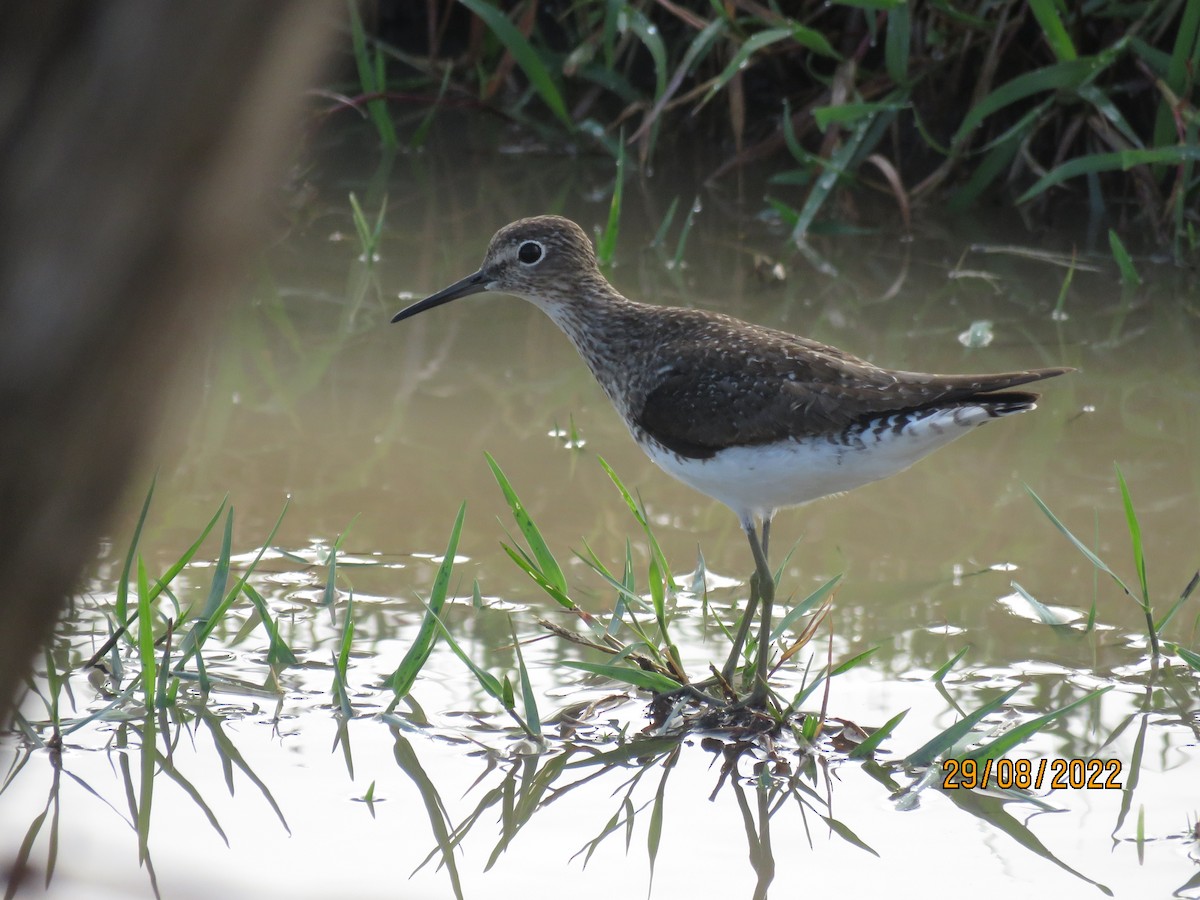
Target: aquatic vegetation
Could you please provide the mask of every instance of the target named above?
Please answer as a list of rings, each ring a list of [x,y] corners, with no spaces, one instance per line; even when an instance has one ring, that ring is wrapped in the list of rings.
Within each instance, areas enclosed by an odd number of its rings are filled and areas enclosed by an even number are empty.
[[[1119,466],[1115,466],[1137,579],[1136,588],[1132,588],[1105,562],[1082,541],[1071,532],[1030,487],[1026,489],[1041,511],[1050,521],[1098,571],[1108,575],[1121,591],[1138,605],[1144,616],[1146,637],[1154,664],[1158,662],[1162,632],[1188,600],[1200,582],[1200,569],[1196,572],[1166,613],[1155,621],[1147,575],[1146,557],[1141,528],[1125,478]],[[1034,598],[1017,586],[1029,601],[1040,606]],[[1052,624],[1056,624],[1048,613],[1041,615]]]
[[[352,12],[353,51],[368,106],[385,148],[397,142],[380,112],[388,80],[440,85],[434,108],[452,94],[477,97],[543,140],[635,149],[640,169],[666,165],[679,143],[701,138],[722,153],[710,178],[719,179],[753,160],[771,159],[775,166],[770,203],[788,222],[796,242],[841,214],[829,212],[831,198],[844,188],[867,188],[893,198],[906,230],[915,204],[937,200],[967,210],[992,193],[1037,216],[1052,210],[1047,201],[1086,205],[1091,217],[1116,221],[1126,236],[1148,237],[1180,258],[1194,252],[1199,178],[1194,72],[1200,53],[1200,6],[1159,0],[1067,6],[1049,1],[956,4],[850,3],[802,4],[786,13],[769,5],[711,4],[697,10],[678,4],[588,0],[556,10],[532,0],[500,5],[484,0],[445,2],[425,5],[423,27],[398,36],[381,24],[369,38]],[[419,32],[431,36],[421,48],[412,45]]]

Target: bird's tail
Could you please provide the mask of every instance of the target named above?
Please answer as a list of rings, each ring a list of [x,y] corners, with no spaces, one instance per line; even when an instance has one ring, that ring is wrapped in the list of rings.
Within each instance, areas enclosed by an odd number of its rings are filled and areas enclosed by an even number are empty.
[[[1034,410],[1040,395],[1036,393],[1016,391],[1007,391],[978,395],[968,400],[962,401],[963,405],[970,405],[977,406],[985,410],[990,417],[996,418]]]

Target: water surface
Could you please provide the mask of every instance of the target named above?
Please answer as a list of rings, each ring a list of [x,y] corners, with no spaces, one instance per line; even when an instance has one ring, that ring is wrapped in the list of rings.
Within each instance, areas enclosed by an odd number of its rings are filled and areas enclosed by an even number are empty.
[[[227,493],[235,510],[234,551],[245,566],[290,495],[290,507],[254,582],[299,658],[276,690],[224,687],[162,715],[148,764],[142,716],[93,723],[66,736],[62,758],[12,736],[2,746],[12,768],[0,807],[0,845],[9,859],[34,830],[30,865],[47,867],[51,826],[58,830],[50,896],[147,895],[152,888],[135,829],[144,763],[155,775],[147,852],[163,895],[452,897],[455,876],[466,898],[552,889],[591,898],[630,888],[660,896],[750,896],[806,890],[935,897],[969,890],[1037,897],[1092,896],[1103,885],[1118,896],[1196,895],[1198,676],[1177,664],[1152,677],[1141,611],[1057,532],[1026,492],[1030,488],[1131,585],[1137,582],[1113,463],[1121,465],[1140,517],[1154,602],[1162,616],[1199,566],[1200,304],[1180,272],[1142,260],[1148,286],[1124,294],[1107,259],[1087,253],[1086,235],[1038,235],[979,221],[926,222],[912,238],[890,228],[814,239],[811,256],[786,253],[782,227],[754,218],[725,194],[705,192],[680,267],[671,266],[680,217],[661,252],[649,246],[672,197],[692,202],[688,168],[628,186],[613,285],[633,298],[713,309],[826,341],[886,367],[959,373],[1070,364],[1078,373],[1046,383],[1038,411],[986,426],[900,476],[777,517],[774,559],[794,545],[780,594],[798,599],[840,572],[831,646],[835,662],[877,646],[869,662],[833,680],[827,713],[870,728],[910,709],[875,765],[798,753],[786,738],[771,766],[748,754],[724,771],[722,748],[702,735],[646,748],[619,766],[594,761],[647,727],[644,698],[560,664],[586,654],[560,639],[523,647],[542,713],[597,702],[581,725],[548,725],[549,746],[538,756],[442,643],[395,718],[380,717],[392,696],[382,685],[412,642],[459,503],[468,504],[447,623],[471,658],[498,673],[515,671],[509,621],[523,639],[541,636],[536,615],[575,628],[499,548],[516,530],[483,456],[494,455],[565,564],[574,598],[598,614],[611,610],[615,593],[574,557],[585,545],[617,569],[630,539],[644,575],[645,539],[597,460],[604,457],[643,501],[675,573],[693,572],[701,551],[720,606],[744,597],[750,554],[733,514],[659,472],[642,455],[566,340],[538,310],[512,297],[474,296],[393,327],[387,321],[403,305],[475,270],[493,230],[518,216],[557,211],[591,229],[606,219],[611,165],[600,159],[473,155],[448,140],[372,174],[369,155],[327,154],[314,172],[320,199],[267,255],[223,341],[184,379],[169,427],[52,648],[56,668],[78,667],[103,640],[125,549],[153,467],[160,470],[142,549],[156,573],[182,552]],[[1112,687],[1011,752],[1009,757],[1119,759],[1124,790],[1044,790],[1027,800],[940,789],[895,762],[1004,689],[1022,686],[994,728],[1059,708],[1101,687]],[[263,686],[267,640],[245,604],[217,632],[210,665],[223,676]],[[701,674],[725,646],[685,595],[674,625],[685,665]],[[372,210],[388,194],[387,225],[375,265],[360,262],[345,195],[353,188]],[[349,675],[355,717],[343,722],[331,701],[332,669],[351,592],[356,616]],[[181,603],[202,602],[220,546],[212,538],[175,588]],[[1081,263],[1055,316],[1066,265],[989,246],[1072,252]],[[65,718],[105,704],[82,674],[71,676]],[[346,529],[333,612],[322,607],[328,547]],[[456,876],[440,864],[439,829],[472,823],[455,855]],[[1194,599],[1167,629],[1169,639],[1196,648]],[[1013,581],[1076,626],[1046,626]],[[991,342],[967,348],[960,335],[988,321]],[[22,708],[31,723],[46,723],[45,706],[32,695]],[[940,686],[930,675],[967,647]],[[585,868],[579,852],[610,829]],[[829,632],[822,630],[813,670],[824,664]],[[783,679],[798,686],[808,654]],[[779,261],[784,279],[762,275]]]

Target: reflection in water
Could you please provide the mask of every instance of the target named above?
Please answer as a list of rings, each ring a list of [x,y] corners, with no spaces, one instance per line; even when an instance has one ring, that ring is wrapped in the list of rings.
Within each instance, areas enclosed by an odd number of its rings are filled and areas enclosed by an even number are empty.
[[[1138,707],[1119,702],[1106,711],[1087,671],[1062,669],[1042,675],[957,676],[961,652],[925,687],[924,707],[939,691],[955,717],[941,735],[916,734],[923,746],[902,759],[877,745],[881,737],[894,746],[903,711],[873,734],[847,721],[814,713],[770,734],[696,733],[671,716],[638,725],[644,701],[576,685],[571,693],[584,696],[538,724],[542,745],[474,710],[463,725],[453,716],[428,716],[410,695],[404,712],[389,711],[394,665],[419,632],[331,587],[340,578],[336,552],[276,549],[235,555],[243,565],[266,559],[251,577],[246,616],[214,624],[195,652],[172,653],[168,626],[153,658],[162,663],[149,680],[136,668],[141,642],[103,641],[116,599],[77,610],[50,651],[36,685],[44,717],[25,707],[2,795],[20,790],[29,815],[15,842],[9,894],[34,877],[36,847],[43,847],[45,878],[52,884],[61,846],[70,853],[82,821],[111,818],[130,834],[129,858],[144,868],[151,891],[160,889],[156,860],[184,801],[223,845],[250,852],[270,829],[289,836],[306,794],[276,784],[290,766],[288,747],[329,771],[340,760],[343,782],[354,783],[365,762],[371,785],[349,799],[366,800],[372,824],[398,791],[382,770],[378,744],[388,743],[393,764],[420,798],[402,815],[408,837],[419,810],[434,848],[406,853],[415,874],[442,869],[456,897],[474,896],[471,879],[494,871],[509,853],[524,856],[570,822],[562,860],[585,866],[611,844],[636,855],[634,837],[644,846],[644,872],[651,887],[664,860],[676,867],[679,842],[694,848],[708,829],[740,842],[753,897],[766,897],[781,862],[775,843],[786,841],[785,868],[796,866],[797,841],[808,844],[813,859],[832,856],[847,864],[839,844],[871,859],[897,861],[893,838],[877,834],[880,807],[908,817],[928,813],[930,796],[937,798],[936,829],[954,828],[962,814],[1013,843],[1004,855],[1026,854],[1107,892],[1058,849],[1065,836],[1040,833],[1048,819],[1027,813],[1063,809],[1061,794],[993,786],[984,792],[945,789],[937,758],[1025,735],[1038,744],[1037,724],[1084,703],[1088,719],[1043,743],[1038,753],[1062,757],[1108,754],[1123,761],[1119,805],[1107,828],[1124,835],[1136,800],[1151,720],[1172,705],[1195,737],[1194,680],[1176,665],[1137,671],[1124,685],[1145,681]],[[510,613],[459,604],[444,606],[445,619],[474,657],[482,647],[469,641],[469,628]],[[221,565],[200,564],[193,580],[167,585],[176,602],[213,593],[210,582],[222,583]],[[525,646],[540,695],[558,651],[543,641]],[[233,799],[237,783],[251,786],[271,816],[259,818],[242,792],[235,807],[220,811],[216,794]],[[90,812],[60,801],[64,776],[83,791]],[[331,741],[320,749],[304,734],[322,720],[332,725]],[[103,654],[114,671],[108,679],[90,680],[85,667]],[[393,564],[352,557],[356,579]],[[734,585],[707,591],[706,602],[720,603],[742,589]],[[1058,640],[1077,641],[1088,633],[1081,624],[1058,632]],[[445,670],[416,680],[417,695],[445,676]],[[258,821],[251,835],[228,828],[246,817]],[[331,579],[318,591],[308,576],[315,568]],[[1042,717],[1009,706],[1017,693]],[[21,805],[5,798],[6,820],[12,825]],[[49,781],[40,800],[32,787],[41,772]],[[712,812],[720,810],[741,824],[733,831]],[[264,620],[258,608],[291,611]],[[799,690],[811,697],[818,678]],[[371,827],[388,830],[386,815]]]
[[[465,896],[457,858],[472,835],[491,847],[482,866],[486,873],[529,827],[537,837],[536,818],[554,804],[567,805],[577,835],[594,834],[571,856],[585,866],[605,841],[624,842],[628,854],[635,829],[643,834],[650,881],[665,829],[690,827],[673,814],[669,779],[682,754],[709,753],[715,758],[709,802],[731,792],[743,825],[746,858],[754,876],[753,898],[766,897],[776,871],[771,821],[791,818],[784,833],[806,835],[805,842],[819,859],[821,834],[879,858],[880,853],[857,835],[854,824],[836,816],[839,755],[826,740],[820,748],[799,749],[785,740],[762,743],[706,738],[696,747],[681,737],[634,738],[618,746],[558,742],[546,752],[505,756],[487,748],[472,754],[478,765],[462,764],[477,774],[466,796],[468,806],[456,821],[439,785],[427,772],[410,737],[413,725],[387,713],[395,762],[419,793],[434,845],[416,869],[432,864],[444,869],[456,897]],[[60,818],[59,786],[64,773],[128,827],[153,891],[159,893],[150,847],[152,810],[156,779],[175,783],[201,812],[215,834],[228,845],[228,837],[202,792],[175,764],[173,749],[183,736],[194,742],[201,723],[210,730],[215,758],[193,760],[193,767],[218,762],[232,796],[235,770],[251,781],[288,833],[288,824],[267,784],[252,771],[215,716],[195,708],[196,719],[175,725],[167,738],[165,713],[118,725],[109,743],[112,766],[128,804],[127,813],[104,798],[108,785],[92,785],[62,767],[59,753],[51,755],[52,782],[45,807],[30,825],[14,864],[13,887],[30,875],[29,852],[44,825],[48,833],[47,884],[53,876]],[[958,808],[1012,838],[1017,844],[1086,882],[1094,883],[1062,861],[1005,808],[1012,803],[1049,811],[1051,805],[1013,791],[987,797],[968,791],[947,792]],[[897,764],[869,763],[862,767],[898,808],[915,809],[915,797],[937,784],[939,769],[909,775]],[[604,785],[608,804],[575,795],[599,784]],[[342,721],[337,734],[347,762],[350,756],[349,737]],[[31,751],[26,748],[13,764],[13,776],[28,762]],[[798,848],[789,836],[788,854],[794,856]],[[702,844],[703,834],[686,838]]]

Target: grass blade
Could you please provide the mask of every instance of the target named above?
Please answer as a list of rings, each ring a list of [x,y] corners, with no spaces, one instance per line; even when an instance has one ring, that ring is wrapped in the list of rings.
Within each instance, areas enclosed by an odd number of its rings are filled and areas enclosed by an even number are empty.
[[[1114,229],[1109,229],[1108,236],[1111,252],[1120,272],[1122,283],[1126,288],[1132,288],[1142,284],[1142,278],[1137,272],[1131,257]]]
[[[789,39],[821,55],[834,59],[841,58],[821,32],[796,24],[786,26],[766,29],[755,34],[745,41],[728,65],[716,79],[700,105],[706,103],[728,84],[750,58],[769,45],[784,40]]]
[[[1060,62],[1074,60],[1078,57],[1076,50],[1061,20],[1055,0],[1029,0],[1029,4],[1048,44]]]
[[[154,491],[157,477],[157,472],[153,477],[142,506],[125,559],[121,575],[117,585],[117,593],[114,611],[118,621],[123,623],[128,621],[127,603],[129,582],[140,538]]]
[[[617,167],[615,183],[606,227],[596,243],[597,260],[601,266],[610,266],[613,261],[619,228],[622,203],[625,163],[625,142],[623,132],[618,144]]]
[[[922,767],[931,765],[939,756],[948,751],[963,737],[970,732],[979,721],[1000,707],[1015,695],[1022,687],[1018,686],[1011,689],[960,720],[934,737],[903,760],[907,765]]]
[[[540,740],[542,736],[541,723],[535,695],[533,691],[521,648],[510,616],[509,625],[521,683],[522,701],[525,712],[525,720],[532,731],[534,737]]]
[[[1098,569],[1109,575],[1126,593],[1132,597],[1132,593],[1122,580],[1109,567],[1072,533],[1055,515],[1034,491],[1027,485],[1023,485],[1027,491],[1044,514],[1059,531],[1070,540],[1073,545]]]
[[[479,18],[503,45],[524,72],[537,93],[570,133],[575,130],[575,125],[568,112],[555,78],[536,50],[502,11],[485,0],[460,0],[460,2]]]
[[[1051,722],[1073,709],[1107,692],[1112,689],[1112,685],[1093,691],[1058,709],[1037,717],[1010,730],[989,743],[967,753],[964,757],[978,761],[997,758],[1004,755],[1010,750],[1038,732]]]
[[[416,638],[389,681],[397,701],[408,695],[420,670],[430,655],[438,635],[438,618],[446,601],[450,578],[465,516],[466,502],[460,505],[441,564],[433,582],[426,612]]]
[[[656,693],[667,693],[680,689],[680,683],[662,674],[631,667],[604,663],[593,663],[571,660],[563,660],[563,665],[632,685],[639,688]]]
[[[1161,165],[1179,165],[1200,160],[1200,145],[1179,145],[1144,149],[1129,149],[1118,151],[1092,154],[1069,160],[1045,174],[1016,200],[1016,204],[1022,204],[1034,198],[1049,188],[1072,178],[1086,174],[1119,171],[1124,172],[1138,166]]]
[[[153,707],[155,664],[153,622],[151,612],[152,608],[146,571],[144,561],[139,554],[137,561],[138,629],[138,646],[141,669],[140,676],[143,690],[144,702],[148,721]]]
[[[772,633],[771,638],[772,643],[781,639],[784,634],[796,621],[822,602],[825,598],[838,584],[843,577],[841,572],[827,581],[798,605],[788,612],[778,623]]]
[[[906,716],[910,710],[906,709],[895,715],[870,735],[849,753],[849,758],[858,759],[870,757],[881,743],[893,732],[895,728]]]
[[[1114,465],[1118,478],[1127,524],[1131,539],[1132,550],[1141,591],[1140,603],[1145,617],[1148,636],[1153,656],[1157,658],[1159,654],[1159,639],[1153,617],[1147,579],[1143,540],[1139,523],[1126,482],[1119,466]]]
[[[945,663],[932,675],[931,680],[940,684],[952,668],[963,658],[970,648],[970,645],[966,645],[956,654]]]
[[[495,460],[490,454],[485,453],[486,460],[505,497],[514,518],[536,559],[541,573],[564,597],[567,593],[566,578],[538,528],[524,507],[519,497]]]

